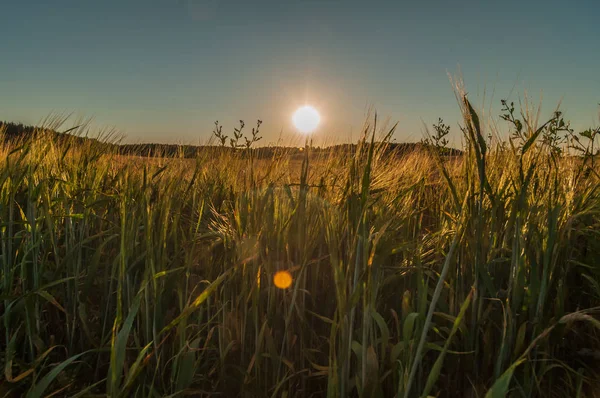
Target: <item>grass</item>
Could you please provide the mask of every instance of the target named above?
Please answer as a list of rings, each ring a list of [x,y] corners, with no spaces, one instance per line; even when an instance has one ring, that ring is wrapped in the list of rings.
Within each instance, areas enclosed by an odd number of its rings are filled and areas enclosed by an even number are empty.
[[[444,128],[437,128],[428,139],[430,150],[399,154],[386,150],[391,131],[372,121],[354,153],[310,155],[307,147],[301,166],[284,154],[256,160],[244,150],[203,152],[195,160],[127,157],[95,140],[73,143],[42,138],[8,143],[0,147],[0,332],[1,359],[4,365],[1,396],[234,396],[257,397],[351,396],[368,397],[466,396],[471,397],[600,396],[598,367],[600,347],[600,187],[592,146],[597,130],[575,136],[558,112],[544,125],[526,113],[518,116],[508,103],[504,116],[513,134],[508,142],[485,136],[488,130],[468,99],[458,90],[465,144],[464,156],[442,156]],[[280,289],[273,284],[273,276],[283,270],[294,278],[290,288]],[[569,139],[572,148],[566,152],[562,139]]]

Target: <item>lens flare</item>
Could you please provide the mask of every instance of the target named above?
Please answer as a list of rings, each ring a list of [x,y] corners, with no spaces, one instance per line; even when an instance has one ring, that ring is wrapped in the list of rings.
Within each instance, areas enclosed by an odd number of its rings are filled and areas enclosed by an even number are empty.
[[[290,287],[293,279],[291,275],[288,271],[278,271],[274,276],[273,281],[275,286],[280,289],[286,289]]]

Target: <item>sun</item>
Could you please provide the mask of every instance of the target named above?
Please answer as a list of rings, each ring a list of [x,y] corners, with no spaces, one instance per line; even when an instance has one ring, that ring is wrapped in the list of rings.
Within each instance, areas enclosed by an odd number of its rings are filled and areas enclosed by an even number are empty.
[[[298,108],[292,117],[293,125],[301,132],[307,134],[312,133],[317,127],[320,121],[320,116],[317,110],[311,106],[308,105]]]

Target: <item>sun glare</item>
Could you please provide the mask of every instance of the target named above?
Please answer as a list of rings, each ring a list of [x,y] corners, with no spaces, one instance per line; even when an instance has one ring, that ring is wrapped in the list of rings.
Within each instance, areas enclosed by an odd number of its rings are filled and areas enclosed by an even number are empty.
[[[307,105],[297,109],[292,118],[293,123],[296,128],[301,132],[307,134],[312,133],[317,127],[320,121],[320,116],[317,110],[311,106]]]

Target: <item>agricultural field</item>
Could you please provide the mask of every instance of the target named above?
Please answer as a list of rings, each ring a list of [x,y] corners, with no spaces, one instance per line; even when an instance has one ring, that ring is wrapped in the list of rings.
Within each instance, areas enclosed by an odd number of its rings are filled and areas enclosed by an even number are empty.
[[[376,117],[369,118],[361,141],[348,152],[313,151],[309,145],[296,157],[280,151],[258,158],[251,149],[203,151],[193,158],[128,156],[101,141],[58,139],[47,133],[28,139],[3,140],[0,150],[0,358],[0,396],[144,397],[209,396],[238,397],[587,397],[600,396],[600,178],[594,145],[599,130],[574,133],[558,111],[545,124],[505,103],[503,117],[511,137],[501,141],[464,96],[459,97],[465,146],[460,154],[448,155],[445,138],[449,129],[441,120],[414,151],[390,150],[391,129],[379,127]]]

